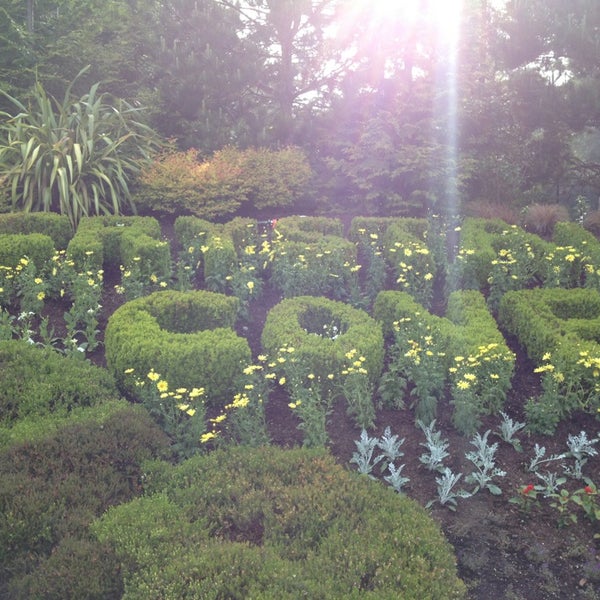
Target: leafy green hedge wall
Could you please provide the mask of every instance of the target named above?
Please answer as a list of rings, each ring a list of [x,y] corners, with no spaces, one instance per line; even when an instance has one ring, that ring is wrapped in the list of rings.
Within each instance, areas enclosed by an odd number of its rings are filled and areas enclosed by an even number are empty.
[[[296,449],[284,450],[270,447],[260,449],[234,448],[191,459],[174,468],[164,463],[146,464],[147,484],[146,496],[112,509],[92,526],[100,541],[109,545],[120,559],[127,598],[229,598],[294,599],[299,598],[441,600],[464,597],[465,587],[458,578],[451,547],[426,512],[411,500],[343,469],[327,454]]]
[[[346,354],[352,350],[356,350],[359,356],[365,356],[364,365],[373,383],[377,383],[383,367],[384,349],[383,336],[380,325],[365,312],[343,303],[324,298],[309,296],[301,296],[284,300],[272,308],[268,314],[262,335],[262,346],[269,355],[276,356],[280,349],[287,346],[294,347],[294,356],[322,381],[327,383],[327,375],[339,373],[348,362]],[[333,325],[337,328],[338,335],[331,335]]]
[[[117,397],[118,393],[113,379],[107,371],[75,358],[64,357],[53,350],[37,348],[21,341],[1,341],[0,346],[0,424],[4,426],[12,426],[18,421],[27,417],[38,418],[50,413],[60,416],[66,416],[75,408],[95,405]]]
[[[130,500],[141,492],[142,460],[167,456],[168,440],[142,407],[115,401],[87,409],[55,428],[28,430],[27,440],[16,441],[0,449],[0,596],[8,599],[111,598],[121,587],[118,567],[96,542],[93,546],[89,543],[88,524],[109,507]]]
[[[232,328],[237,314],[238,302],[236,298],[205,291],[187,292],[161,291],[127,303],[116,310],[110,318],[106,329],[105,340],[107,366],[122,389],[135,396],[135,387],[131,378],[124,375],[126,370],[133,369],[136,376],[142,380],[152,368],[174,389],[181,386],[190,389],[204,386],[208,401],[215,404],[222,404],[233,399],[232,383],[252,358],[247,340],[236,335]]]
[[[53,213],[8,213],[6,214],[0,214],[0,234],[21,234],[42,233],[52,238],[55,246],[58,250],[64,250],[73,236],[73,233],[69,219],[66,215],[60,215]]]

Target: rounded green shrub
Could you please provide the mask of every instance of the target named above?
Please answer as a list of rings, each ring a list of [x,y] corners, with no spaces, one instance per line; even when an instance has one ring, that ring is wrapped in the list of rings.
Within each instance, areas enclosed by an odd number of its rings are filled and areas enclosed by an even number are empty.
[[[216,405],[230,401],[234,393],[233,382],[252,358],[248,342],[233,331],[239,303],[236,298],[206,291],[179,292],[163,291],[124,304],[110,317],[105,334],[105,344],[107,365],[121,388],[129,394],[136,395],[136,387],[132,377],[125,374],[126,370],[134,369],[133,374],[142,380],[152,368],[168,383],[172,389],[179,387],[205,387],[207,401]]]
[[[16,267],[21,259],[25,256],[32,260],[38,270],[42,270],[51,260],[56,250],[52,239],[47,235],[40,233],[34,233],[30,234],[6,234],[0,235],[0,265],[6,267]]]
[[[70,222],[67,216],[54,213],[34,213],[15,212],[0,215],[0,234],[23,234],[42,233],[52,238],[55,246],[58,250],[62,250],[66,248],[73,234]]]
[[[384,343],[381,325],[365,312],[343,303],[320,297],[306,296],[285,299],[269,311],[262,334],[262,346],[267,353],[274,356],[284,347],[293,347],[296,360],[300,361],[323,382],[327,382],[329,374],[339,374],[348,363],[347,353],[355,349],[358,356],[365,356],[364,367],[368,372],[372,382],[376,384],[381,374],[384,356]]]
[[[328,599],[389,598],[442,600],[465,597],[465,585],[457,578],[454,555],[439,528],[418,504],[371,480],[346,471],[327,453],[302,449],[284,450],[270,447],[261,449],[235,448],[193,458],[173,469],[163,463],[146,466],[148,485],[146,496],[112,509],[91,526],[101,542],[109,544],[121,560],[125,587],[133,597],[190,598],[243,598],[296,599],[302,597]]]
[[[152,421],[145,409],[122,401],[114,401],[114,408],[107,412],[88,407],[89,417],[82,415],[58,428],[40,432],[26,440],[5,446],[0,451],[0,581],[15,580],[37,568],[40,563],[50,556],[62,539],[71,536],[78,538],[86,536],[89,523],[111,506],[130,500],[141,492],[142,461],[159,457],[168,458],[168,439]],[[81,597],[76,595],[68,594],[62,597]]]
[[[10,427],[19,420],[29,417],[40,417],[50,413],[60,416],[68,415],[75,407],[94,406],[119,396],[113,379],[107,371],[75,358],[64,357],[53,350],[32,346],[22,341],[0,341],[0,424]]]

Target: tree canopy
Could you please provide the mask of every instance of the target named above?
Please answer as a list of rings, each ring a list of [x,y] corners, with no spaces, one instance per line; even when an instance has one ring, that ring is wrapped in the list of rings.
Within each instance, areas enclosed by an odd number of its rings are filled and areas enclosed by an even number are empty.
[[[403,0],[108,0],[7,0],[0,10],[0,89],[26,105],[37,85],[42,84],[49,94],[61,98],[77,73],[89,65],[72,89],[81,96],[97,82],[101,91],[117,96],[143,111],[148,125],[183,151],[193,147],[205,157],[228,146],[282,148],[292,144],[305,150],[318,177],[317,192],[331,203],[391,215],[413,204],[445,206],[453,193],[462,201],[482,200],[519,207],[529,202],[560,202],[569,207],[582,195],[596,209],[599,194],[600,102],[600,7],[595,0]],[[1,97],[0,108],[8,112],[15,106]]]

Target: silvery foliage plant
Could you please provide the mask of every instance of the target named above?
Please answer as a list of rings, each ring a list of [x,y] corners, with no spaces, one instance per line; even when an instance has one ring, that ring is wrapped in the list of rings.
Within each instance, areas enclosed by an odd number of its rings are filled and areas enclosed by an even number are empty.
[[[421,421],[417,421],[417,425],[421,428],[426,438],[426,442],[419,444],[427,448],[428,452],[421,454],[420,461],[431,471],[438,471],[442,473],[446,470],[442,462],[450,455],[447,451],[449,444],[446,440],[441,438],[441,431],[435,431],[435,419],[427,426]]]
[[[370,437],[365,429],[362,430],[360,439],[354,442],[358,450],[353,453],[350,462],[356,464],[358,472],[374,479],[373,470],[380,462],[380,470],[383,474],[387,470],[389,474],[382,476],[384,480],[390,484],[397,492],[401,493],[403,487],[410,479],[402,475],[403,465],[396,467],[395,462],[405,454],[400,450],[405,438],[399,439],[397,435],[392,435],[390,428],[386,427],[381,438]],[[376,449],[382,450],[380,454],[375,454]]]
[[[491,494],[498,495],[502,493],[500,488],[493,481],[494,478],[506,476],[506,472],[495,467],[495,455],[498,447],[498,443],[488,444],[488,437],[491,430],[487,430],[482,436],[477,432],[471,442],[476,450],[466,453],[466,458],[473,463],[475,470],[466,477],[465,481],[476,485],[473,494],[483,489],[488,489]]]

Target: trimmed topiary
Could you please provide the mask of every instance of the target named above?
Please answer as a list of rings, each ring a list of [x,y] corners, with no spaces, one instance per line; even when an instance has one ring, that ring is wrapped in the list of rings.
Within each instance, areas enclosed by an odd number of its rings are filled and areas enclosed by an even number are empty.
[[[153,368],[174,389],[180,387],[205,387],[207,401],[217,406],[230,401],[234,393],[233,381],[251,360],[251,352],[247,341],[236,334],[233,330],[239,305],[237,298],[206,291],[179,292],[164,291],[131,301],[118,308],[110,318],[106,329],[105,342],[107,366],[113,374],[121,389],[132,395],[136,396],[136,388],[131,377],[127,377],[125,371],[131,369],[138,378],[145,379],[146,374]]]
[[[56,250],[52,239],[47,235],[40,233],[34,233],[30,234],[4,234],[0,235],[0,266],[7,267],[15,268],[23,257],[28,257],[35,265],[38,271],[41,271],[49,265]]]
[[[4,426],[11,426],[21,419],[28,417],[40,417],[51,413],[60,416],[66,416],[77,407],[93,406],[119,396],[114,381],[108,372],[76,358],[65,357],[50,349],[44,349],[19,341],[0,341],[0,423]]]
[[[0,583],[0,596],[28,598],[43,596],[27,595],[26,588],[22,593],[6,594],[3,585],[17,590],[22,587],[18,579],[33,571],[51,555],[65,537],[85,538],[89,523],[111,506],[130,500],[141,492],[142,461],[159,457],[168,458],[168,440],[143,408],[121,401],[113,401],[111,410],[95,407],[87,409],[70,422],[66,421],[61,427],[36,432],[25,441],[12,443],[0,449]],[[108,574],[109,581],[118,578],[114,571]],[[65,598],[82,596],[65,593]],[[76,563],[81,557],[75,556],[71,559]],[[81,580],[73,583],[81,589]]]
[[[56,249],[61,250],[65,249],[73,235],[73,233],[70,222],[67,216],[54,213],[25,213],[19,212],[15,213],[0,214],[0,234],[23,234],[42,233],[52,238]]]
[[[153,273],[160,278],[168,278],[170,274],[170,248],[168,243],[160,239],[161,235],[160,225],[156,219],[149,217],[88,217],[82,219],[75,235],[68,246],[67,255],[79,266],[100,269],[108,265],[130,265],[134,258],[139,258],[141,272],[148,275]]]
[[[368,372],[372,383],[376,385],[383,367],[384,345],[381,326],[365,312],[343,303],[320,297],[300,296],[295,298],[285,299],[269,311],[262,334],[262,346],[267,353],[274,356],[284,347],[294,347],[294,357],[326,385],[330,374],[339,374],[348,363],[347,353],[355,349],[358,356],[365,356],[364,367]],[[285,372],[285,364],[281,367]]]
[[[125,588],[132,597],[191,598],[243,598],[296,599],[301,597],[331,599],[398,598],[405,600],[443,600],[465,597],[465,585],[458,579],[452,549],[432,519],[417,503],[337,465],[330,455],[317,451],[269,449],[233,448],[190,459],[176,468],[164,463],[147,464],[146,496],[112,509],[91,527],[101,541],[111,546],[121,562]]]

